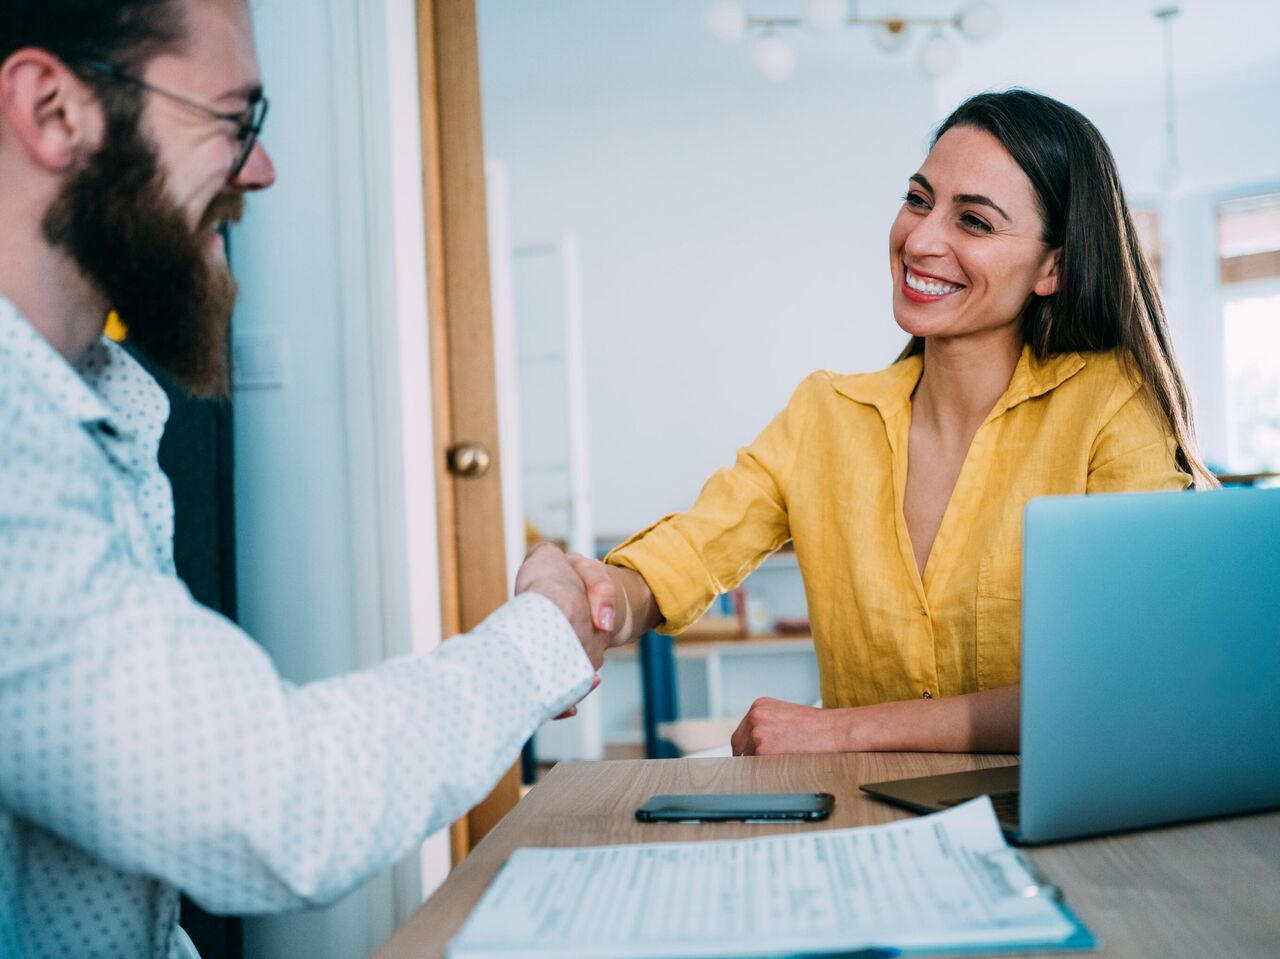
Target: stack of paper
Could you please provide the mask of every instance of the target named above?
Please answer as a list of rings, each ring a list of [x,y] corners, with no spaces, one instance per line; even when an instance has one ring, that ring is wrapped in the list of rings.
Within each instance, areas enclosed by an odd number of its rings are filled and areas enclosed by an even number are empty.
[[[918,954],[977,949],[1089,948],[1094,941],[1049,888],[1039,883],[1020,854],[1006,845],[988,800],[984,797],[946,812],[877,827],[806,832],[747,840],[652,844],[563,849],[520,849],[509,859],[448,949],[449,959],[657,959],[661,957],[764,956],[847,951],[877,947]]]

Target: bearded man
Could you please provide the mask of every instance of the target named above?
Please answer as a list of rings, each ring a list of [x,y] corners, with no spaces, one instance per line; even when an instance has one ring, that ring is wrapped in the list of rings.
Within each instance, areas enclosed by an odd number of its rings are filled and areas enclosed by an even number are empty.
[[[228,393],[227,330],[235,292],[218,228],[239,218],[244,194],[271,186],[273,166],[258,138],[266,112],[246,0],[5,0],[0,13],[0,661],[0,956],[180,957],[193,953],[178,924],[178,890],[215,912],[256,913],[327,903],[395,861],[483,797],[535,728],[585,695],[605,649],[577,574],[556,550],[535,550],[516,584],[520,596],[434,655],[396,659],[364,672],[300,687],[283,682],[261,650],[233,624],[197,604],[173,574],[171,494],[155,458],[168,407],[160,388],[124,350],[101,336],[109,310],[119,311],[135,344],[193,392],[209,397]]]

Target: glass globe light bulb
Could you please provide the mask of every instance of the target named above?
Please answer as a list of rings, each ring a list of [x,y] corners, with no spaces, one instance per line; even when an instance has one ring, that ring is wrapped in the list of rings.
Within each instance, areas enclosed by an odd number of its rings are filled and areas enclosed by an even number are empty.
[[[883,52],[892,53],[902,50],[910,41],[910,32],[907,24],[903,19],[891,18],[873,28],[871,32],[871,37],[875,46]]]
[[[705,20],[708,29],[715,38],[726,43],[735,43],[741,40],[747,28],[747,15],[741,4],[732,0],[722,0],[713,4],[707,9]]]
[[[954,69],[958,61],[958,52],[956,44],[948,37],[939,32],[932,35],[922,47],[919,54],[919,66],[929,77],[938,78]]]
[[[1000,9],[986,0],[978,0],[966,7],[956,16],[956,27],[963,36],[972,41],[980,42],[990,38],[998,31],[1001,21]]]
[[[784,38],[776,33],[767,33],[758,40],[753,51],[754,64],[761,74],[771,80],[780,81],[790,76],[795,66],[795,53],[791,44]]]
[[[807,26],[821,32],[831,32],[838,29],[845,24],[848,18],[848,0],[808,0],[805,9],[804,20]]]

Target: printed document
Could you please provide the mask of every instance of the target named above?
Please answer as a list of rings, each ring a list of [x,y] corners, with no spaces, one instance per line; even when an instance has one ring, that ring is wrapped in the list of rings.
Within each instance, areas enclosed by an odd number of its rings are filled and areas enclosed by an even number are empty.
[[[1019,852],[1006,845],[987,797],[982,797],[945,812],[874,827],[799,832],[756,839],[552,849],[520,849],[508,860],[448,949],[449,959],[660,959],[664,957],[759,956],[879,947],[915,951],[965,947],[1035,944],[1049,949],[1068,940],[1079,929],[1051,890],[1038,881]]]

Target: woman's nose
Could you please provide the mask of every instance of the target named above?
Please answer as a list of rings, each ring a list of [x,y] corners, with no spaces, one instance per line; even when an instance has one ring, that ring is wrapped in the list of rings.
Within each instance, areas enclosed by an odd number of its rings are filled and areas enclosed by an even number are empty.
[[[947,251],[945,225],[940,215],[934,210],[926,215],[917,219],[913,224],[904,241],[904,250],[908,255],[916,257],[937,256]]]

